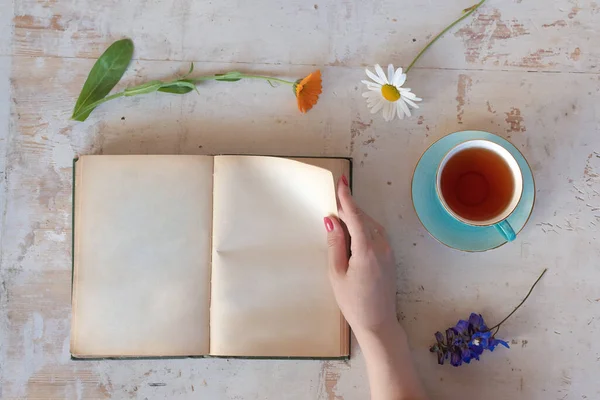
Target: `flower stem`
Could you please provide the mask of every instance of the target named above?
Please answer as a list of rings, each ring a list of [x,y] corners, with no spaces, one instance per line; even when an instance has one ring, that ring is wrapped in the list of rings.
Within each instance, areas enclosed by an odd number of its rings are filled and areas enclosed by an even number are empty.
[[[242,78],[259,79],[265,80],[269,82],[276,82],[284,84],[293,85],[294,85],[294,82],[289,81],[277,78],[270,77],[266,76],[254,75],[244,75],[246,74],[242,75]]]
[[[484,4],[486,0],[480,0],[478,3],[464,10],[463,9],[464,15],[463,15],[448,26],[428,43],[417,55],[410,65],[406,68],[405,73],[408,73],[419,59],[435,42],[456,25],[469,16],[475,12],[478,8]]]
[[[523,305],[530,295],[537,284],[541,279],[547,271],[547,268],[543,270],[543,271],[536,281],[534,283],[530,289],[528,293],[518,306],[505,318],[499,323],[491,328],[489,328],[486,332],[492,331],[493,329],[497,329],[496,332],[497,333],[501,325],[507,320]]]
[[[295,84],[293,82],[273,77],[258,75],[252,75],[240,74],[238,79],[258,79],[265,80],[271,82],[276,82],[291,85]],[[223,75],[210,75],[206,76],[202,76],[191,78],[189,79],[195,82],[200,82],[210,80],[217,80],[223,77]]]
[[[131,87],[123,91],[115,93],[90,104],[83,109],[78,114],[80,115],[88,111],[93,110],[98,106],[108,101],[127,95],[132,96],[142,94],[146,94],[146,92],[135,93],[136,89],[145,87],[148,83],[147,83],[132,87]],[[164,87],[184,79],[197,83],[210,80],[217,80],[224,77],[223,73],[219,75],[209,75],[190,78],[186,78],[187,75],[182,78],[164,82]],[[289,81],[277,78],[259,75],[252,75],[238,74],[239,79],[249,78],[250,79],[259,79],[268,81],[273,86],[271,82],[276,82],[289,85],[294,85],[294,82]]]

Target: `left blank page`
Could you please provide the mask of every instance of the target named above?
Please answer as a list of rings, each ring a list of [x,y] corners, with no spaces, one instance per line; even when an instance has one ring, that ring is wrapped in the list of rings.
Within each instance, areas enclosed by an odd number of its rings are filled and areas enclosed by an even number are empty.
[[[213,156],[102,156],[84,156],[76,163],[74,243],[73,308],[71,335],[71,354],[76,357],[122,357],[203,355],[209,352],[210,263],[211,255]]]

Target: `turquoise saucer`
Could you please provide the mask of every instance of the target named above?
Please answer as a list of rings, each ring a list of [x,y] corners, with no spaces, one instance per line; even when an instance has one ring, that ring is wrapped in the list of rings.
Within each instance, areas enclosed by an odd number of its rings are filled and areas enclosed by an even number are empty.
[[[422,156],[415,169],[412,184],[412,199],[415,210],[421,222],[431,235],[440,242],[452,248],[464,251],[479,252],[496,248],[508,242],[494,226],[486,227],[471,226],[458,221],[448,214],[437,198],[436,187],[436,172],[439,164],[448,151],[458,144],[468,140],[481,139],[492,141],[504,147],[513,155],[522,171],[524,188],[521,199],[515,210],[507,219],[517,235],[527,223],[533,209],[535,197],[535,185],[532,172],[526,160],[513,144],[498,136],[483,131],[463,131],[451,134],[442,138],[429,147]]]

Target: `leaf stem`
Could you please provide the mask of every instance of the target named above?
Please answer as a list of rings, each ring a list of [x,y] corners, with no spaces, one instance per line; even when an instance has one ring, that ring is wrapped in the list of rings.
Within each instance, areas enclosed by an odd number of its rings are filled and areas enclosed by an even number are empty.
[[[122,97],[125,95],[125,91],[121,91],[108,96],[94,102],[86,106],[80,110],[79,111],[76,115],[73,115],[72,119],[74,119],[79,115],[85,114],[87,112],[93,110],[98,106],[103,103],[111,100],[117,98]]]
[[[499,323],[491,328],[489,328],[486,332],[492,331],[493,329],[497,329],[495,335],[498,331],[501,325],[507,320],[523,305],[530,295],[537,284],[541,279],[547,271],[548,270],[546,267],[536,281],[534,283],[530,289],[528,293],[518,306],[505,318]]]
[[[140,91],[139,93],[136,93],[136,89],[145,88],[148,84],[154,82],[148,82],[146,83],[128,88],[124,91],[118,92],[91,103],[78,111],[77,115],[73,115],[72,119],[75,119],[78,115],[82,115],[89,111],[93,110],[98,106],[106,102],[126,95],[131,96],[146,94],[147,92]],[[240,74],[239,79],[249,78],[250,79],[259,79],[268,81],[272,85],[271,81],[289,85],[294,85],[294,82],[289,81],[277,78],[259,75],[250,75]],[[189,78],[186,80],[196,83],[211,80],[218,80],[219,78],[223,78],[224,75],[211,75]],[[175,79],[175,80],[164,82],[162,86],[169,86],[182,79]],[[153,81],[157,83],[161,81]]]
[[[456,25],[466,18],[472,14],[480,7],[484,4],[486,0],[482,0],[476,4],[464,10],[465,14],[463,15],[448,26],[429,42],[417,55],[410,65],[406,68],[405,73],[408,73],[420,58],[435,42]]]

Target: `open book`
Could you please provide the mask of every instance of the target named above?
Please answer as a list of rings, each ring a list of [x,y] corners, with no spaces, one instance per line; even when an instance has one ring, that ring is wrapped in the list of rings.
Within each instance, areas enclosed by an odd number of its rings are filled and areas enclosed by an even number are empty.
[[[73,358],[207,356],[345,358],[349,356],[349,328],[336,304],[328,279],[327,245],[323,217],[337,212],[334,182],[343,174],[350,175],[350,161],[346,159],[311,158],[293,159],[257,156],[148,156],[144,155],[118,156],[81,156],[75,164],[74,204],[72,321],[70,350]]]

